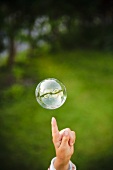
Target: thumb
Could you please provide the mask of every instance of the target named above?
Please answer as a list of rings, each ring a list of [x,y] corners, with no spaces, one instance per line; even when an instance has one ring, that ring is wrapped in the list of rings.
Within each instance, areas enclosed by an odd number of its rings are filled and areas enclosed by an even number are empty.
[[[68,145],[69,138],[69,134],[68,131],[65,131],[64,133],[64,137],[63,135],[61,146],[63,146],[64,148],[64,146]]]

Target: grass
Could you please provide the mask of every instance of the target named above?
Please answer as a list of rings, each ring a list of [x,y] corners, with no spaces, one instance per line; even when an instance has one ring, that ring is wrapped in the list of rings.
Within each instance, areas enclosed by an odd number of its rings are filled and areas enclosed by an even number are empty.
[[[75,152],[72,158],[72,160],[80,170],[97,169],[97,170],[112,169],[113,165],[111,159],[113,155],[112,152],[113,147],[112,144],[113,140],[112,129],[113,107],[113,59],[112,54],[93,51],[73,51],[71,52],[63,52],[56,54],[43,54],[38,57],[29,60],[24,58],[25,66],[17,68],[22,71],[18,71],[14,73],[19,75],[18,80],[23,76],[33,78],[33,82],[27,86],[24,83],[23,88],[16,86],[19,90],[19,94],[12,88],[6,89],[4,93],[5,97],[0,110],[0,143],[1,153],[0,151],[1,165],[4,170],[10,169],[33,170],[39,169],[40,170],[45,170],[49,166],[51,158],[55,156],[54,149],[51,138],[51,127],[50,123],[52,115],[56,117],[60,129],[68,127],[76,131],[77,138],[75,148]],[[34,94],[35,88],[40,81],[49,77],[53,77],[62,81],[66,87],[68,96],[66,102],[61,108],[54,110],[46,110],[40,107],[36,101]],[[16,62],[20,61],[22,57],[20,55]],[[17,69],[16,65],[14,69]],[[3,163],[7,161],[7,164]]]

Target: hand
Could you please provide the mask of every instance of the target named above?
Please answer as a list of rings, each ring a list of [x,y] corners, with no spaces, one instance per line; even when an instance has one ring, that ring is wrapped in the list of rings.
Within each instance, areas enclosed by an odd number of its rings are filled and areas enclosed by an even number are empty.
[[[73,145],[75,141],[75,132],[70,130],[69,128],[64,129],[59,132],[56,120],[55,118],[52,118],[52,132],[53,142],[55,147],[56,155],[56,159],[54,163],[54,166],[56,170],[67,170],[69,165],[69,161],[74,151],[74,147]]]

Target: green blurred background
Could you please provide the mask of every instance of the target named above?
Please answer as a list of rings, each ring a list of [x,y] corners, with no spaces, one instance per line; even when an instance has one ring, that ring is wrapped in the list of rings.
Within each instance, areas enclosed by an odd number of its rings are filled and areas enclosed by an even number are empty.
[[[74,155],[72,156],[72,160],[76,165],[78,170],[112,170],[113,166],[113,90],[113,4],[112,0],[97,0],[93,1],[85,0],[66,1],[68,0],[57,1],[51,0],[43,1],[45,0],[18,0],[14,2],[5,0],[0,0],[0,170],[46,170],[49,166],[51,160],[55,155],[54,147],[52,142],[51,131],[51,119],[53,115],[58,121],[59,130],[68,127],[75,131],[77,136]],[[56,78],[62,82],[66,87],[68,96],[66,101],[63,106],[55,110],[47,110],[41,107],[37,102],[35,98],[35,89],[38,83],[46,78]]]

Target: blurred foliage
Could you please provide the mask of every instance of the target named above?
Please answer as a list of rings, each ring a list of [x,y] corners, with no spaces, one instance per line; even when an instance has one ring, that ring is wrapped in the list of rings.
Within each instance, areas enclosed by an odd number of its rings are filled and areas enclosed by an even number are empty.
[[[9,88],[4,91],[4,100],[13,100],[13,101],[21,98],[21,97],[24,93],[25,90],[23,85],[19,84],[15,84],[13,85]]]
[[[112,53],[93,51],[79,50],[77,51],[65,51],[55,54],[45,52],[41,51],[33,58],[28,60],[27,56],[27,52],[25,52],[18,54],[13,72],[15,78],[13,84],[8,84],[0,89],[1,96],[0,109],[0,160],[1,168],[5,170],[11,169],[24,170],[32,169],[34,170],[38,169],[45,170],[49,165],[51,160],[55,155],[51,137],[51,117],[55,116],[58,122],[59,130],[63,128],[68,127],[76,131],[77,138],[75,146],[75,152],[71,160],[76,164],[78,169],[85,170],[89,169],[102,170],[108,169],[112,170],[113,165],[112,160],[113,156],[112,152],[113,148],[112,120],[113,116],[113,98],[112,94],[113,88],[113,60]],[[61,108],[54,110],[46,110],[40,107],[40,106],[35,99],[35,88],[40,81],[49,77],[54,77],[62,81],[66,87],[68,96],[65,104]],[[0,72],[0,78],[1,80],[5,79],[4,74],[2,68],[2,72]]]
[[[68,1],[66,0],[61,1],[47,0],[46,2],[42,0],[38,0],[28,1],[24,0],[22,1],[18,0],[14,2],[13,1],[1,0],[0,3],[0,21],[1,19],[0,26],[0,51],[7,47],[8,53],[8,58],[7,65],[10,70],[14,65],[15,58],[16,54],[16,42],[18,41],[22,43],[26,42],[29,46],[29,56],[32,57],[34,56],[34,50],[45,44],[49,44],[53,52],[63,49],[87,48],[94,49],[99,49],[103,50],[112,51],[113,43],[113,4],[112,0],[97,0],[93,1],[87,0],[88,1],[78,0],[74,1],[72,0]]]

